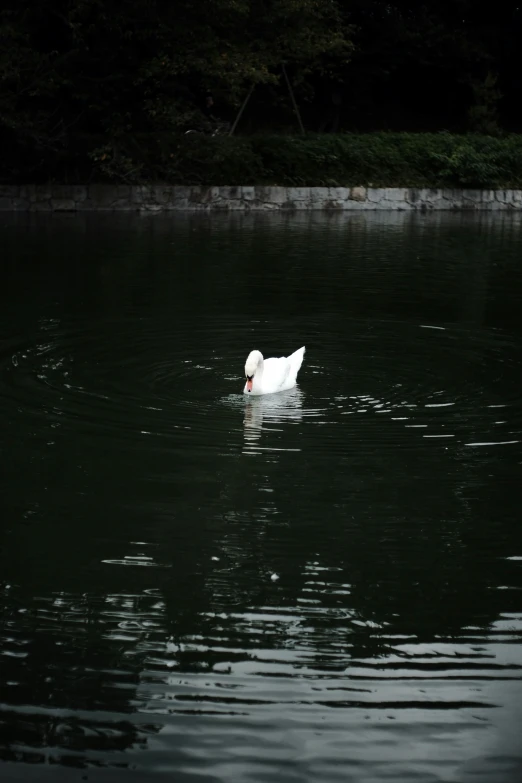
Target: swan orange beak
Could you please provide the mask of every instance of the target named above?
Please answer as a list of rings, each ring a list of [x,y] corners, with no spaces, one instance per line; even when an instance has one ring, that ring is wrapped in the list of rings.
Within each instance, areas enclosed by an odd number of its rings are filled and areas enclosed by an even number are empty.
[[[247,392],[251,392],[253,387],[253,379],[249,378],[248,378],[246,384],[246,386]]]

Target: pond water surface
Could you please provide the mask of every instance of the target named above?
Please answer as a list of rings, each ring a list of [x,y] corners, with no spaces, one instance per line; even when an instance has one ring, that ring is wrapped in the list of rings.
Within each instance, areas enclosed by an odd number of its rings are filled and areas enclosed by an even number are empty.
[[[0,779],[4,781],[172,781],[185,783],[395,782],[515,783],[522,780],[522,394],[522,221],[517,216],[381,215],[128,215],[0,216],[0,426],[2,451],[0,545]],[[245,399],[243,368],[248,351],[256,347],[267,356],[288,354],[302,345],[307,349],[297,388],[281,395]]]

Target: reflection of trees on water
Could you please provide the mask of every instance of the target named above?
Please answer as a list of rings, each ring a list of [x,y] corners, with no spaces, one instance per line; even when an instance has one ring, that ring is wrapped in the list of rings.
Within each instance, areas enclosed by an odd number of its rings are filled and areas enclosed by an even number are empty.
[[[91,764],[103,764],[104,754],[110,753],[111,763],[127,765],[123,754],[119,760],[117,754],[135,746],[146,747],[149,735],[159,732],[161,726],[153,722],[135,721],[133,717],[144,654],[135,649],[139,642],[144,623],[150,627],[158,613],[142,599],[135,596],[55,593],[39,598],[25,595],[11,586],[4,586],[1,596],[3,623],[1,648],[2,656],[2,707],[0,718],[3,724],[0,758],[5,761],[23,761],[33,763],[59,763],[74,767],[84,767],[87,753]]]
[[[493,491],[483,505],[475,504],[470,494],[476,486],[486,486],[485,473],[492,468],[488,459],[469,457],[463,463],[453,441],[443,441],[420,450],[413,441],[421,437],[418,430],[410,430],[410,439],[397,438],[397,445],[375,442],[370,450],[365,442],[355,440],[351,455],[341,454],[336,472],[325,477],[321,463],[327,456],[319,450],[314,454],[314,439],[308,439],[301,453],[277,452],[277,434],[270,441],[262,440],[263,426],[250,415],[245,417],[245,443],[251,445],[251,429],[255,434],[254,444],[271,443],[275,448],[264,454],[265,459],[246,461],[235,480],[241,489],[231,486],[228,490],[235,510],[234,517],[226,517],[225,541],[235,529],[235,545],[250,553],[256,549],[261,528],[264,552],[270,554],[270,565],[263,564],[264,575],[273,570],[284,574],[285,593],[267,590],[264,597],[269,603],[283,598],[292,606],[301,594],[292,590],[302,584],[303,563],[317,561],[320,565],[340,569],[342,584],[350,584],[350,599],[321,591],[320,606],[327,609],[353,608],[353,616],[363,621],[387,622],[400,632],[432,635],[443,629],[451,635],[470,623],[485,627],[501,606],[495,590],[503,564],[488,557],[486,567],[473,564],[477,556],[484,556],[490,514],[498,501]],[[259,503],[257,490],[265,485],[276,488],[271,497],[272,510]],[[322,431],[315,442],[320,450],[331,432],[333,449],[339,444],[332,431],[340,422]],[[361,437],[345,424],[346,439]],[[296,432],[295,446],[302,446],[302,431]],[[285,445],[294,445],[288,434],[291,427],[287,426]],[[315,508],[317,519],[309,523]],[[350,627],[351,620],[348,614],[345,626]],[[368,436],[376,432],[368,427]]]
[[[3,250],[6,285],[0,288],[7,297],[22,289],[27,303],[40,308],[42,287],[47,295],[46,313],[56,307],[68,319],[76,315],[80,304],[82,312],[100,317],[146,303],[160,309],[168,306],[171,318],[193,313],[193,301],[198,301],[202,312],[211,319],[242,303],[242,312],[257,312],[259,301],[288,315],[289,328],[300,334],[306,321],[320,313],[338,310],[354,318],[396,314],[398,318],[416,317],[479,323],[488,321],[491,291],[503,285],[504,312],[508,301],[514,315],[518,314],[518,298],[509,286],[511,272],[518,265],[517,246],[520,223],[516,216],[485,213],[478,215],[435,213],[425,216],[403,213],[361,213],[331,214],[297,213],[291,214],[94,215],[53,216],[52,221],[40,215],[7,217]],[[30,274],[17,263],[18,241],[21,230],[35,260]],[[71,296],[59,303],[55,295],[65,284]],[[304,277],[314,283],[307,293],[301,283]],[[57,237],[64,251],[56,253]],[[247,268],[248,274],[237,274],[237,270]],[[233,277],[234,287],[226,284]],[[494,313],[497,321],[503,312]]]
[[[30,643],[31,656],[6,674],[22,684],[18,701],[8,695],[7,702],[102,710],[120,714],[136,710],[142,669],[157,671],[160,681],[170,665],[177,671],[198,671],[247,656],[262,644],[296,652],[296,666],[303,647],[318,666],[326,666],[325,651],[332,665],[345,666],[351,657],[373,657],[389,649],[390,642],[382,641],[378,630],[386,627],[386,635],[411,634],[426,641],[442,634],[458,636],[469,625],[486,628],[503,606],[496,587],[505,580],[503,561],[490,557],[492,523],[499,554],[509,555],[510,534],[495,517],[506,485],[513,477],[508,466],[469,450],[444,446],[420,449],[413,446],[418,430],[392,444],[376,441],[364,444],[351,416],[343,419],[343,436],[354,448],[341,448],[336,470],[325,474],[324,465],[333,463],[323,444],[337,449],[340,421],[306,421],[302,392],[296,393],[294,406],[268,400],[244,409],[244,429],[237,432],[236,453],[220,463],[215,484],[210,483],[194,510],[194,479],[188,471],[184,480],[191,493],[157,507],[154,499],[122,520],[112,510],[127,507],[128,481],[139,481],[139,468],[132,459],[125,460],[126,482],[120,482],[108,455],[96,474],[85,453],[91,494],[71,524],[58,524],[53,537],[49,518],[38,511],[26,528],[10,534],[20,542],[10,550],[19,553],[2,571],[12,584],[28,583],[28,600],[19,604],[23,614],[6,613]],[[100,492],[111,482],[113,494],[105,516],[98,520],[97,483]],[[71,468],[64,465],[62,478],[69,491],[86,490]],[[34,488],[24,500],[37,508],[48,490]],[[120,665],[125,688],[113,688]],[[147,546],[123,544],[123,538],[146,542]],[[128,731],[129,744],[137,742],[133,725]],[[112,591],[105,596],[97,594],[97,584]],[[368,438],[376,435],[369,422],[364,430]],[[276,584],[269,579],[274,571],[282,576]],[[52,729],[48,727],[38,722],[43,737]],[[497,488],[487,480],[489,474],[497,476]],[[105,685],[100,671],[111,672]]]
[[[51,757],[63,763],[128,763],[121,751],[147,745],[150,735],[159,732],[170,715],[214,708],[231,710],[224,690],[215,705],[204,703],[205,694],[195,682],[184,680],[184,674],[218,681],[233,667],[251,662],[249,671],[290,677],[305,672],[327,675],[347,671],[353,658],[360,662],[390,655],[398,636],[429,642],[443,638],[458,640],[466,626],[486,629],[504,606],[494,588],[504,581],[501,561],[493,571],[490,557],[480,557],[488,523],[488,506],[480,512],[471,502],[468,514],[433,481],[426,481],[424,470],[411,471],[412,479],[420,482],[418,505],[400,500],[400,493],[412,494],[399,459],[388,483],[361,477],[354,463],[344,474],[344,500],[332,503],[330,518],[320,520],[321,535],[311,526],[303,525],[289,497],[276,488],[275,499],[247,507],[248,495],[234,513],[225,514],[202,560],[195,549],[191,554],[179,538],[169,546],[167,529],[151,531],[168,542],[153,558],[171,568],[107,565],[103,574],[85,567],[93,553],[88,545],[81,553],[66,546],[63,556],[74,555],[74,567],[83,575],[78,593],[57,595],[64,574],[48,573],[44,590],[28,578],[33,591],[25,601],[3,594],[2,681],[16,684],[3,689],[3,704],[14,705],[1,716],[9,726],[0,754],[5,759],[42,761]],[[259,462],[250,479],[306,476],[279,456],[267,478],[267,463]],[[301,485],[305,504],[320,511],[325,499]],[[119,584],[119,592],[97,596],[94,582]],[[381,516],[398,502],[404,511],[400,518],[391,511],[386,526]],[[337,495],[342,480],[334,476],[327,491]],[[141,550],[111,544],[120,556]],[[202,535],[205,526],[193,525],[193,535]],[[274,570],[282,576],[276,584],[269,579]],[[229,489],[236,505],[241,495]],[[16,705],[28,705],[23,714],[16,711]],[[467,482],[471,488],[479,479],[478,474]]]

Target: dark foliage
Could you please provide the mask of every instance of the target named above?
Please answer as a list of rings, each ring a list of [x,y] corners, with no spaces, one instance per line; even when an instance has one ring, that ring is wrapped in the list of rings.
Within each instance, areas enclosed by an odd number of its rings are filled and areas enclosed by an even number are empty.
[[[518,46],[522,30],[522,11],[516,3],[501,0],[488,8],[471,0],[391,0],[178,0],[172,4],[155,0],[5,0],[0,11],[0,140],[3,152],[0,177],[4,181],[106,177],[136,181],[151,177],[189,181],[236,181],[241,171],[264,181],[325,182],[348,178],[426,178],[431,170],[438,181],[498,182],[516,179],[516,159],[507,164],[505,154],[516,155],[515,142],[451,137],[430,137],[424,156],[415,137],[381,136],[340,138],[337,134],[377,131],[476,133],[498,138],[520,131]],[[219,121],[232,122],[250,88],[255,87],[237,130],[241,137],[234,141],[212,137],[180,141],[179,135],[189,128],[213,128]],[[308,133],[324,132],[323,138],[277,139],[274,135],[299,132],[283,73],[285,66]]]

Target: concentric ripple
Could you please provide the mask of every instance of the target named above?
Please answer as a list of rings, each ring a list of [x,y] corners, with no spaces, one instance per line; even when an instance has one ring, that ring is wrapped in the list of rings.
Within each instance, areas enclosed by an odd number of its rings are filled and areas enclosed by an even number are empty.
[[[41,417],[58,425],[103,432],[109,430],[116,436],[130,438],[145,434],[170,438],[179,437],[179,430],[204,431],[210,441],[224,425],[238,432],[243,418],[245,442],[259,443],[263,430],[270,449],[270,434],[285,422],[300,423],[303,438],[311,437],[306,428],[313,425],[344,427],[353,433],[353,425],[342,417],[370,414],[356,429],[363,438],[358,448],[365,448],[364,439],[383,438],[389,444],[400,428],[426,430],[418,434],[425,439],[452,439],[469,446],[518,444],[522,430],[522,407],[515,382],[522,369],[522,345],[498,331],[471,332],[453,327],[438,327],[398,322],[348,322],[350,337],[342,340],[332,331],[310,341],[297,389],[285,394],[249,400],[242,393],[242,366],[244,361],[233,325],[187,325],[192,342],[181,341],[177,332],[146,319],[68,331],[52,320],[40,323],[38,338],[32,342],[9,339],[0,348],[0,398],[4,412]],[[334,447],[343,449],[347,444],[338,436]]]

